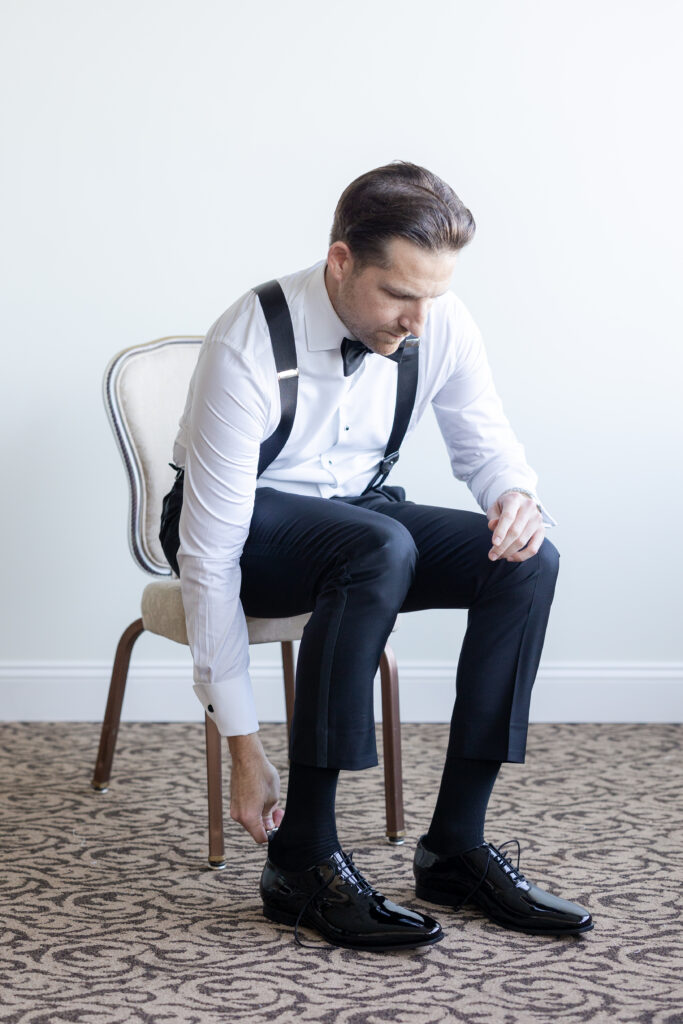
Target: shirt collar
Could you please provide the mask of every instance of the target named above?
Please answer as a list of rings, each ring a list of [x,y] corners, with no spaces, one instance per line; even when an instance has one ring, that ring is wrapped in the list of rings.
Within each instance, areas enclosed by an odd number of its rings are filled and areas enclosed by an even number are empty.
[[[322,261],[315,268],[308,283],[304,311],[306,342],[309,351],[320,351],[340,348],[343,338],[349,334],[349,330],[338,316],[331,302],[325,285],[324,276],[326,261]]]

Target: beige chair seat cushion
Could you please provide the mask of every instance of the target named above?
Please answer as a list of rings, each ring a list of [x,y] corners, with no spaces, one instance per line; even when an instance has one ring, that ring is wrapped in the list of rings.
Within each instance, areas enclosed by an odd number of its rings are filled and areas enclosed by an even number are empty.
[[[188,645],[185,615],[182,601],[180,580],[175,579],[151,582],[144,588],[141,604],[143,627],[150,632],[163,636],[181,644]],[[310,612],[295,617],[267,619],[246,617],[250,644],[300,640],[304,628],[310,617]]]

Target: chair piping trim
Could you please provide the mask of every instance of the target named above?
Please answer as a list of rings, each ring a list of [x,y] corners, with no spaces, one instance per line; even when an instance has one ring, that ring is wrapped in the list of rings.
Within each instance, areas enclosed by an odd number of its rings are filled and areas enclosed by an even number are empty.
[[[130,550],[133,557],[143,570],[155,576],[169,577],[173,575],[170,567],[165,569],[157,562],[148,557],[143,547],[140,524],[140,497],[142,493],[141,468],[124,426],[116,393],[117,381],[123,367],[129,358],[139,352],[144,352],[175,344],[185,344],[189,342],[201,343],[203,338],[199,336],[172,336],[159,339],[155,341],[132,346],[117,353],[110,361],[105,370],[103,381],[103,395],[106,412],[125,468],[129,486],[129,500],[128,541]]]

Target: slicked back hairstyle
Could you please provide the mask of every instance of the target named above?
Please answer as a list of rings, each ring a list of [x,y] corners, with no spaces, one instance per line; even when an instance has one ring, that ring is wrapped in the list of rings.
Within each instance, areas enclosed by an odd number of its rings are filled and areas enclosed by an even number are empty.
[[[358,266],[374,265],[387,266],[386,245],[391,238],[403,238],[426,250],[434,252],[457,251],[470,242],[476,230],[475,219],[450,186],[436,175],[421,166],[406,161],[396,161],[365,173],[353,181],[343,192],[337,205],[330,237],[330,244],[340,240],[348,245]]]

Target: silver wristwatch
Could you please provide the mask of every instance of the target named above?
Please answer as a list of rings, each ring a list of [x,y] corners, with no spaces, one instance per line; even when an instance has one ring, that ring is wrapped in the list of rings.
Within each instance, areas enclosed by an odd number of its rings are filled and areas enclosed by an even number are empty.
[[[542,508],[540,504],[536,495],[528,490],[524,488],[515,486],[506,489],[506,491],[502,492],[503,494],[512,492],[516,492],[521,493],[527,496],[533,500],[536,504],[538,511],[542,513]]]

